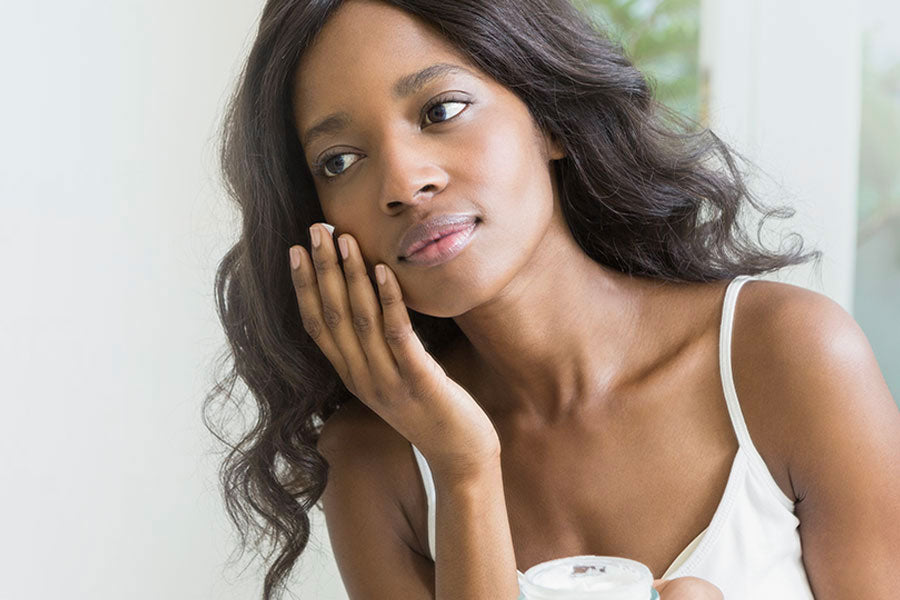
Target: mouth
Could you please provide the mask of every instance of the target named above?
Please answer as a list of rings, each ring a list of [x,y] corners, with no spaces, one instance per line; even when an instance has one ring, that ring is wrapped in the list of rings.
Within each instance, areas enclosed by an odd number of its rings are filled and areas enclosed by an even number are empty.
[[[460,226],[456,226],[418,247],[414,246],[414,250],[406,256],[400,257],[400,261],[414,265],[428,267],[444,263],[458,255],[471,241],[481,220],[476,217],[472,222]]]

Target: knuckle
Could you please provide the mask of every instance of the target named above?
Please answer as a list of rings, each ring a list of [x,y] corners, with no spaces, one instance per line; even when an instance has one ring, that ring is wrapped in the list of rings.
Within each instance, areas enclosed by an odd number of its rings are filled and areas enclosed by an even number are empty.
[[[383,291],[380,296],[382,304],[386,307],[396,304],[401,301],[401,297],[393,291],[387,290],[389,291]]]
[[[329,257],[325,256],[320,252],[314,254],[313,252],[312,261],[317,271],[326,271],[330,269],[332,265],[332,261]]]
[[[373,402],[377,403],[380,406],[386,407],[390,407],[391,403],[390,400],[391,396],[385,392],[382,388],[378,387],[372,391]]]
[[[361,336],[368,336],[374,331],[374,320],[371,316],[364,314],[355,314],[352,321],[353,327],[357,334]]]
[[[330,329],[334,329],[342,322],[343,318],[341,312],[331,305],[323,303],[323,319],[326,325]]]
[[[302,323],[304,329],[313,341],[317,341],[322,335],[322,324],[320,320],[314,317],[300,315]]]
[[[345,276],[348,282],[352,283],[363,282],[368,282],[368,277],[367,273],[363,270],[356,268],[345,263],[344,268]]]
[[[384,382],[373,389],[372,393],[382,407],[389,409],[408,406],[409,402],[415,400],[411,387],[408,382],[402,380],[386,386]]]
[[[400,346],[405,342],[408,336],[409,332],[406,327],[402,326],[386,324],[384,328],[384,336],[387,343],[391,346]]]
[[[408,395],[414,398],[431,398],[436,396],[437,388],[434,378],[424,377],[411,377],[409,381],[406,383]]]

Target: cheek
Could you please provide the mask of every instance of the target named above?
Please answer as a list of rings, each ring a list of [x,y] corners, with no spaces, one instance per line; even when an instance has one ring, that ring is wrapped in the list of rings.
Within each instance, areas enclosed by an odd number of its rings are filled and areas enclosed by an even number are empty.
[[[467,171],[474,181],[490,188],[511,191],[511,187],[519,187],[525,180],[524,175],[534,168],[531,148],[525,144],[532,142],[512,126],[503,127],[493,126],[474,133],[464,146],[466,149],[464,158]]]
[[[465,145],[464,171],[486,221],[497,221],[503,229],[516,228],[525,233],[521,228],[531,229],[550,216],[553,209],[553,198],[549,161],[544,161],[538,139],[527,115],[517,120],[508,119],[504,122],[495,117],[490,126],[475,131]]]
[[[488,211],[493,206],[515,206],[517,198],[523,200],[545,186],[540,181],[550,166],[543,163],[538,139],[527,107],[514,102],[502,102],[479,114],[478,125],[472,130],[463,144],[464,152],[464,167],[473,184],[477,186]]]

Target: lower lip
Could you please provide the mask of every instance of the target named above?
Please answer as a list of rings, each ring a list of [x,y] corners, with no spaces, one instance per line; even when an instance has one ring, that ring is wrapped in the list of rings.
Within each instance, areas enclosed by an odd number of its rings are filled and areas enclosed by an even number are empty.
[[[432,242],[403,259],[406,262],[419,266],[434,266],[450,260],[460,253],[471,240],[478,222],[474,222],[465,229],[457,231]]]

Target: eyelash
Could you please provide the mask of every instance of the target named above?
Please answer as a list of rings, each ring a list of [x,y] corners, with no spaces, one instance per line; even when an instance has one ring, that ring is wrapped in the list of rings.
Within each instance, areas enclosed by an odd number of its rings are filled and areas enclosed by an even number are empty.
[[[344,154],[353,154],[349,152],[336,152],[325,156],[319,161],[313,165],[314,174],[322,178],[326,183],[330,183],[337,179],[346,172],[346,170],[334,175],[327,175],[325,172],[325,164],[331,159]],[[471,101],[464,100],[453,97],[439,97],[425,106],[420,115],[420,120],[424,118],[430,110],[443,104],[454,103],[463,104],[467,106],[471,104]],[[430,124],[435,125],[448,122],[456,118],[466,110],[464,107],[459,113],[443,121]]]

